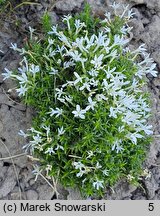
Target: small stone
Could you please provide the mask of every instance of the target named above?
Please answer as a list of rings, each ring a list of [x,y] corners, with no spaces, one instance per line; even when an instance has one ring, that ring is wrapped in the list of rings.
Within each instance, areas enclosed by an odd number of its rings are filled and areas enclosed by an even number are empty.
[[[48,11],[49,17],[50,15],[52,25],[55,25],[57,22],[58,17],[57,16],[55,12],[54,11],[50,11],[49,13]]]
[[[8,171],[7,169],[6,177],[2,184],[1,183],[0,192],[0,198],[1,198],[7,195],[12,191],[15,186],[17,182],[15,171],[13,167],[14,166],[9,166]],[[19,175],[19,170],[16,166],[16,171]]]
[[[133,191],[137,190],[136,189],[136,186],[130,184],[126,181],[124,180],[119,181],[114,187],[113,187],[111,191],[106,193],[105,198],[105,199],[110,200],[122,200],[126,198],[126,197],[131,198]]]
[[[35,184],[35,180],[34,179],[30,179],[29,182],[30,187],[31,186]]]
[[[80,191],[76,188],[67,188],[67,189],[69,193],[67,197],[67,200],[83,200],[82,195],[81,197]]]
[[[159,48],[157,48],[152,54],[153,59],[156,61],[156,64],[157,62],[160,68],[160,55]]]
[[[1,120],[0,121],[0,133],[3,129],[3,124]]]
[[[52,188],[46,183],[45,185],[39,185],[36,190],[37,190],[37,191],[39,195],[39,200],[51,200],[51,199],[54,194],[54,192]]]
[[[67,12],[72,11],[76,8],[80,8],[83,1],[84,0],[66,0],[68,1],[64,0],[60,0],[62,1],[58,1],[55,5],[56,9],[64,12],[67,11]]]
[[[26,198],[29,200],[38,200],[38,193],[34,190],[29,190],[27,191],[26,192]]]
[[[19,192],[14,192],[10,194],[10,200],[26,200],[26,197],[24,192],[21,193],[21,196]]]
[[[132,0],[132,2],[139,4],[143,4],[144,2],[144,0]]]

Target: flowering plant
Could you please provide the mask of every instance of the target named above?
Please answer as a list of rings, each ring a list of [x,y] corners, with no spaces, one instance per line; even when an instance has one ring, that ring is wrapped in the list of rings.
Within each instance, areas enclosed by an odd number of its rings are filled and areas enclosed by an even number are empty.
[[[45,15],[44,21],[47,32],[42,39],[34,36],[34,29],[30,28],[30,39],[25,48],[19,49],[15,43],[10,47],[24,56],[20,68],[15,72],[11,71],[6,68],[3,74],[5,79],[10,77],[18,81],[18,87],[16,90],[26,104],[33,106],[37,112],[36,116],[33,120],[33,127],[29,129],[26,134],[21,130],[19,134],[30,140],[24,147],[30,153],[39,157],[41,161],[41,169],[47,171],[47,176],[55,176],[65,186],[77,186],[82,191],[84,196],[96,194],[102,195],[106,186],[111,186],[121,178],[125,177],[133,181],[137,181],[142,169],[142,163],[145,157],[146,146],[150,141],[150,136],[152,133],[152,126],[147,124],[147,120],[150,115],[149,95],[142,91],[142,87],[146,84],[145,75],[149,73],[156,77],[155,65],[143,45],[134,50],[130,50],[129,45],[129,37],[131,29],[127,24],[133,13],[125,7],[122,14],[118,15],[117,10],[118,5],[114,4],[113,7],[115,14],[113,17],[109,12],[105,14],[105,19],[101,21],[91,15],[89,6],[86,6],[85,11],[74,17],[68,15],[63,18],[64,27],[61,29],[58,25],[54,26],[49,30],[49,18]]]

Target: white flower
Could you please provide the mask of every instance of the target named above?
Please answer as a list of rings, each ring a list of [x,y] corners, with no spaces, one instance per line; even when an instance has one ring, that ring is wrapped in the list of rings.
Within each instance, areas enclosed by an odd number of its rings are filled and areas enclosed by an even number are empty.
[[[57,52],[61,54],[62,57],[62,53],[65,49],[65,46],[63,44],[60,48],[59,44],[57,47]]]
[[[69,95],[70,96],[65,96],[65,100],[70,103],[72,104],[73,97]]]
[[[56,93],[56,96],[60,97],[64,94],[63,89],[63,88],[60,89],[58,88],[55,89]]]
[[[56,52],[56,50],[54,50],[51,48],[49,48],[49,57],[51,57],[55,56]],[[48,58],[48,57],[47,56],[47,58]]]
[[[109,117],[117,118],[117,113],[118,113],[116,108],[110,107],[110,112]]]
[[[114,3],[110,5],[114,10],[118,10],[116,9],[120,8],[120,3],[118,3],[114,2]]]
[[[17,91],[19,96],[22,96],[20,95],[24,96],[28,89],[25,84],[25,86],[20,85],[20,88],[16,89],[16,91]]]
[[[104,30],[105,33],[110,33],[111,31],[112,30],[108,27],[105,27]]]
[[[30,129],[26,129],[32,132],[33,133],[42,134],[42,132],[35,130],[32,126]]]
[[[140,53],[144,55],[146,55],[147,48],[146,50],[145,46],[147,46],[145,44],[141,44],[136,50],[132,51],[133,55],[135,52],[135,54],[139,54]]]
[[[98,163],[100,162],[97,162],[96,167],[96,169],[99,169],[103,167]]]
[[[144,68],[140,68],[135,74],[137,76],[138,76],[141,80],[144,75],[145,77],[146,72]]]
[[[40,135],[38,134],[35,136],[33,136],[34,142],[37,143],[37,144],[42,142],[42,139]]]
[[[72,47],[69,41],[68,42],[68,38],[62,33],[64,32],[60,32],[58,37],[60,41],[62,41],[67,47],[72,48]]]
[[[37,145],[42,142],[42,139],[40,135],[38,133],[36,136],[33,136],[33,139],[35,139],[29,142],[33,145]]]
[[[137,124],[138,121],[139,123],[139,118],[142,116],[138,115],[140,114],[134,113],[129,110],[129,111],[126,112],[124,117],[123,117],[122,121],[127,123],[129,125],[134,124],[132,123]]]
[[[28,77],[27,79],[26,73],[22,73],[21,76],[15,75],[15,76],[20,82],[18,83],[23,84],[27,84],[28,82]]]
[[[58,74],[58,70],[53,68],[54,67],[51,67],[51,71],[49,73],[50,75],[54,75]]]
[[[97,94],[96,97],[97,101],[99,101],[99,102],[103,100],[107,101],[107,99],[104,94]]]
[[[114,45],[121,45],[122,46],[128,43],[129,41],[129,39],[125,39],[122,37],[119,36],[121,35],[115,35],[114,38]]]
[[[21,130],[18,132],[18,135],[23,136],[25,138],[27,138],[29,135],[23,132],[25,131]]]
[[[76,28],[76,34],[78,34],[78,32],[83,28],[81,27],[85,27],[86,26],[84,22],[82,24],[78,18],[78,20],[76,19],[74,24]]]
[[[67,104],[64,97],[62,98],[58,97],[57,100],[58,100],[66,105],[67,105]]]
[[[133,181],[131,180],[135,179],[135,177],[129,174],[127,176],[128,181]]]
[[[50,38],[48,38],[49,47],[50,46],[54,44],[54,40]]]
[[[131,143],[137,144],[137,138],[143,138],[143,136],[142,135],[135,132],[136,133],[129,133],[125,136],[133,142]]]
[[[123,94],[121,98],[121,95],[119,100],[120,102],[119,103],[127,108],[135,110],[137,110],[138,106],[138,104],[135,99],[132,95],[130,96],[126,95],[124,96]]]
[[[50,126],[47,126],[43,124],[41,127],[46,130],[47,138],[49,136],[50,130]]]
[[[51,111],[47,113],[50,114],[51,118],[53,115],[56,115],[57,118],[58,116],[62,115],[63,111],[62,109],[56,108],[57,109],[50,108],[51,110]]]
[[[91,60],[91,64],[93,64],[95,68],[99,68],[102,64],[102,61],[104,56],[102,53],[98,58],[95,54],[94,60]]]
[[[110,175],[109,174],[109,170],[105,169],[104,171],[103,169],[103,174],[106,176]]]
[[[66,81],[66,83],[62,85],[62,88],[65,88],[67,86],[74,86],[74,81]]]
[[[137,14],[135,13],[134,13],[132,9],[130,10],[128,10],[127,20],[128,19],[129,19],[133,17],[133,15]]]
[[[18,43],[11,43],[11,47],[9,47],[15,51],[18,49],[17,44]]]
[[[29,71],[34,74],[35,74],[40,71],[40,68],[37,64],[37,66],[33,64],[31,64]]]
[[[125,131],[124,125],[118,127],[118,130],[121,134],[124,130]]]
[[[121,33],[126,35],[128,33],[134,28],[132,27],[126,26],[128,27],[124,26],[123,26],[120,31],[121,31]]]
[[[21,69],[19,66],[18,70],[21,74],[24,73],[26,73],[28,68],[27,66],[27,68],[24,66],[23,65]]]
[[[65,55],[70,56],[71,56],[75,62],[81,61],[81,55],[83,54],[79,53],[76,49],[75,51],[70,51]]]
[[[107,70],[104,69],[104,71],[106,74],[107,79],[111,78],[112,77],[113,79],[113,73],[116,69],[116,67],[115,67],[111,69],[110,70],[110,66],[109,65]]]
[[[95,80],[94,78],[91,78],[90,81],[90,85],[92,85],[94,87],[98,86],[99,81],[97,80],[99,79]]]
[[[80,161],[78,162],[73,162],[73,164],[75,167],[75,169],[80,169],[85,168],[84,163],[83,165]]]
[[[150,54],[149,54],[146,52],[143,53],[144,57],[143,61],[139,62],[138,65],[141,65],[139,66],[146,64],[144,65],[149,65],[153,63],[154,63],[154,62],[153,58],[150,58]]]
[[[85,115],[84,115],[86,112],[87,111],[82,109],[81,110],[80,105],[76,105],[76,110],[71,112],[74,114],[74,117],[78,117],[82,119],[85,119]]]
[[[93,187],[98,190],[101,188],[105,188],[104,187],[103,185],[104,181],[97,180],[96,182],[93,182]]]
[[[52,29],[52,31],[49,31],[48,34],[57,34],[55,35],[59,34],[57,32],[57,27],[59,25],[55,25],[57,26],[54,26],[50,29]]]
[[[34,29],[33,29],[30,25],[29,28],[30,33],[32,33],[36,30]]]
[[[64,15],[64,18],[62,19],[63,23],[65,20],[67,23],[68,29],[70,32],[70,22],[69,21],[72,17],[69,13],[68,15]]]
[[[87,159],[93,156],[94,156],[94,155],[93,151],[89,151],[87,152],[88,154],[87,158],[86,156]]]
[[[63,146],[59,145],[56,145],[58,146],[54,149],[57,151],[59,149],[64,150]]]
[[[128,87],[128,89],[133,90],[135,91],[133,92],[139,92],[142,91],[138,88],[139,86],[138,87],[139,83],[138,80],[134,78],[131,85]]]
[[[75,85],[80,82],[82,83],[82,78],[77,74],[79,73],[74,72],[75,77],[78,78],[74,81],[74,85]]]
[[[152,64],[149,68],[146,73],[150,73],[152,76],[157,77],[157,75],[158,71],[154,69],[156,68],[156,66],[155,62],[154,64]]]
[[[76,28],[76,30],[80,28],[81,27],[81,23],[79,19],[78,20],[76,19],[74,24]]]
[[[74,66],[76,64],[72,61],[67,61],[69,62],[64,62],[63,65],[64,69]]]
[[[20,53],[22,56],[25,52],[25,49],[23,47],[22,49],[18,48],[16,43],[12,44],[14,43],[11,43],[11,47],[9,47],[15,51],[21,52]]]
[[[152,174],[147,168],[143,170],[142,176],[146,177],[144,178],[146,179],[150,179],[152,176]]]
[[[84,38],[82,37],[80,38],[76,38],[75,43],[74,41],[72,45],[74,46],[72,47],[78,47],[81,51],[82,53],[84,51],[88,53],[88,50],[84,47],[83,43],[84,45]]]
[[[107,58],[112,57],[112,60],[116,58],[118,56],[117,53],[117,49],[112,49],[112,51],[105,57]],[[107,54],[110,50],[110,48],[106,47],[105,48]],[[114,44],[113,45],[114,47]]]
[[[84,64],[87,60],[88,59],[82,58],[81,57],[80,61],[82,65],[82,67],[85,71],[86,70]]]
[[[152,135],[153,133],[153,131],[151,129],[154,127],[151,125],[141,125],[141,130],[142,130],[148,135]]]
[[[63,125],[61,128],[58,128],[58,136],[60,136],[64,134],[65,132],[64,128],[63,130]]]
[[[150,109],[149,106],[145,100],[140,96],[139,100],[138,98],[139,107],[139,111],[143,111],[142,112],[145,116],[146,112],[150,112],[151,111],[151,107]],[[138,109],[137,108],[137,110],[138,110]]]
[[[112,151],[115,150],[116,150],[116,153],[118,153],[122,151],[123,149],[124,148],[120,145],[122,142],[122,140],[116,140],[113,145],[112,147]]]
[[[107,12],[104,14],[106,18],[102,21],[102,23],[107,22],[109,24],[111,21],[111,13],[109,12]]]
[[[11,77],[13,73],[13,72],[9,70],[6,68],[3,69],[7,72],[2,73],[3,77],[4,76],[3,80],[5,80]]]
[[[94,70],[96,69],[92,69],[89,71],[88,72],[91,76],[96,77],[98,76],[98,71]]]
[[[79,173],[76,174],[77,177],[82,177],[84,173],[85,175],[86,171],[84,170],[80,170]]]
[[[96,49],[101,46],[104,46],[105,41],[106,37],[106,35],[103,35],[103,32],[99,32],[98,37],[96,35],[96,43],[98,47],[96,47]]]
[[[55,153],[55,150],[54,152],[53,147],[48,148],[45,152],[45,154],[50,154],[50,155]]]
[[[83,85],[78,89],[81,91],[85,89],[85,88],[90,92],[91,91],[90,86],[90,85],[87,81],[83,83]]]
[[[121,18],[123,18],[126,13],[128,10],[129,5],[125,5],[127,6],[123,5],[123,11],[120,17]]]
[[[37,181],[38,176],[41,175],[42,169],[39,169],[41,168],[37,165],[33,166],[34,168],[35,169],[31,172],[35,175],[35,180],[33,181]]]
[[[86,110],[92,109],[93,111],[96,104],[96,102],[91,99],[93,98],[89,97],[88,98],[89,105],[86,107]]]
[[[30,25],[29,28],[30,34],[30,38],[32,41],[33,34],[35,30],[36,29],[33,29]]]
[[[93,34],[90,39],[86,36],[85,35],[85,39],[87,43],[86,49],[89,49],[91,46],[95,45],[94,42],[96,36],[94,35],[96,34]]]

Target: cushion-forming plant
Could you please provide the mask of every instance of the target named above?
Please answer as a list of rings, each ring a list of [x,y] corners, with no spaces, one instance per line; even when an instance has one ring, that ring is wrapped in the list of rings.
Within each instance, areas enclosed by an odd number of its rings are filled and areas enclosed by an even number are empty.
[[[149,95],[141,89],[146,85],[146,74],[150,73],[155,77],[157,73],[155,69],[156,65],[150,57],[143,44],[134,50],[130,50],[129,45],[129,40],[130,32],[132,28],[128,26],[128,20],[134,16],[133,12],[126,7],[123,7],[123,13],[118,15],[117,9],[121,5],[113,4],[112,7],[115,14],[107,12],[104,20],[100,20],[92,16],[88,5],[80,15],[73,16],[69,15],[63,17],[63,27],[56,25],[49,28],[49,19],[46,14],[43,19],[44,29],[48,31],[40,39],[33,28],[29,27],[30,33],[30,39],[24,48],[18,48],[16,43],[11,45],[12,49],[19,52],[23,57],[18,70],[12,71],[5,68],[4,79],[11,78],[18,81],[18,86],[16,90],[25,103],[34,107],[36,112],[36,116],[33,120],[33,126],[25,134],[21,129],[19,134],[28,140],[24,148],[34,156],[36,155],[41,161],[39,169],[46,171],[47,177],[53,176],[66,187],[71,187],[78,186],[84,196],[89,196],[94,194],[98,194],[102,195],[105,187],[114,185],[121,178],[126,178],[131,181],[136,182],[142,171],[142,164],[145,158],[146,150],[152,134],[152,126],[146,123],[150,115],[150,102]]]

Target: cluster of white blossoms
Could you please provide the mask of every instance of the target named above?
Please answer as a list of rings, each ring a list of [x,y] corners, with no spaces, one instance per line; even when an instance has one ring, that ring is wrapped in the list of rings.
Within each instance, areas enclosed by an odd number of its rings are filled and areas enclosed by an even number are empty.
[[[142,44],[138,49],[131,51],[127,45],[129,42],[128,33],[132,30],[126,23],[121,29],[119,33],[115,34],[113,38],[110,37],[110,25],[112,21],[110,13],[105,13],[106,18],[101,22],[108,24],[100,29],[98,34],[89,35],[85,23],[77,19],[74,24],[74,34],[70,22],[73,16],[69,15],[64,17],[63,22],[67,24],[68,33],[72,32],[74,37],[67,37],[64,32],[58,30],[58,26],[53,26],[49,34],[48,43],[46,50],[43,56],[46,61],[46,72],[55,84],[53,89],[55,100],[53,104],[46,113],[46,118],[62,119],[68,116],[76,121],[83,122],[87,119],[88,113],[92,113],[95,115],[100,106],[104,106],[104,110],[108,113],[108,119],[120,119],[121,124],[117,130],[117,134],[124,134],[119,139],[120,135],[113,137],[111,150],[118,154],[122,154],[125,147],[123,143],[128,141],[136,145],[139,139],[143,139],[147,136],[152,134],[152,126],[147,124],[147,120],[149,116],[150,108],[146,98],[142,96],[142,92],[143,80],[146,74],[152,74],[155,78],[157,74],[156,65]],[[43,123],[40,128],[46,132],[37,131],[32,128],[32,139],[25,147],[32,149],[32,153],[36,149],[51,156],[55,156],[58,151],[64,151],[64,147],[61,142],[62,138],[66,133],[65,125],[57,128],[55,135],[58,141],[56,145],[49,145],[55,139],[52,135],[49,125]],[[3,74],[4,79],[11,78],[18,80],[20,86],[17,89],[19,96],[26,96],[27,92],[30,88],[34,88],[37,73],[43,72],[41,66],[37,64],[29,63],[25,57],[22,62],[22,67],[18,69],[19,74],[15,74],[6,68]],[[95,173],[95,170],[101,170],[102,177],[97,176],[93,177],[92,186],[98,190],[104,187],[103,176],[109,176],[110,171],[100,165],[101,161],[98,161],[94,166],[85,165],[82,161],[80,156],[79,160],[77,157],[72,163],[73,168],[77,171],[76,176],[82,179],[83,184],[87,179],[87,174],[92,172]],[[124,55],[129,55],[128,59],[132,63],[131,67],[135,67],[135,73],[130,74],[129,69],[122,65],[119,65],[120,59]],[[72,75],[67,77],[66,83],[56,84],[60,76],[71,68],[73,70]],[[130,19],[133,15],[132,11],[128,11],[125,7],[124,12],[119,16],[125,20]],[[22,54],[28,53],[25,49],[19,49],[16,44],[12,44],[12,48]],[[144,59],[140,62],[134,62],[135,56],[140,56]],[[97,153],[89,151],[87,161]],[[116,13],[119,5],[114,4],[112,6]],[[20,134],[25,137],[30,136],[21,131]],[[55,37],[59,42],[59,44],[55,44]],[[56,62],[53,67],[50,62]]]

